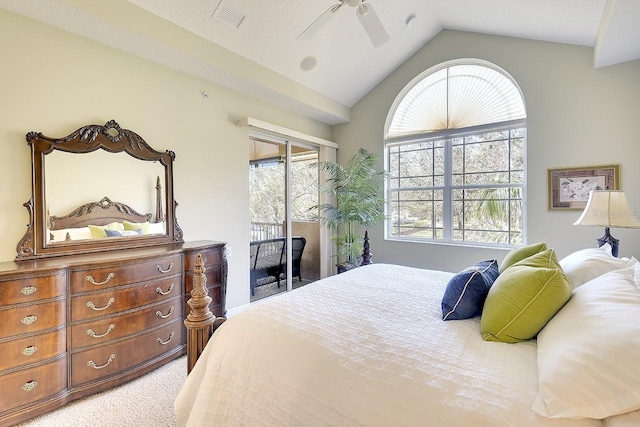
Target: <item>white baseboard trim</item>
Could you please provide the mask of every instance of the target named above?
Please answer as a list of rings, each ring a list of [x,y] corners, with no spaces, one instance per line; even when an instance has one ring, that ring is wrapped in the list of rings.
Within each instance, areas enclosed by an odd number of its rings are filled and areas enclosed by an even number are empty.
[[[249,308],[251,304],[245,304],[238,307],[236,307],[232,309],[227,310],[227,318],[230,318],[239,313],[244,311],[248,308]]]

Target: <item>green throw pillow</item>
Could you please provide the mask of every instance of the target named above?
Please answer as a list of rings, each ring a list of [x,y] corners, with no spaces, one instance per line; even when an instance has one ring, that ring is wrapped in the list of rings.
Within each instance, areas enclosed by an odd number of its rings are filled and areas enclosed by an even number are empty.
[[[148,232],[149,222],[139,223],[131,222],[127,221],[123,221],[124,229],[125,230],[141,230],[141,234],[148,234]]]
[[[117,222],[113,222],[104,226],[88,225],[88,227],[91,233],[93,239],[94,238],[106,238],[107,236],[105,229],[112,230],[118,230],[118,224]]]
[[[564,305],[570,298],[572,294],[572,287],[559,264],[554,249],[547,249],[521,261],[517,262],[500,274],[490,289],[482,312],[481,323],[482,336],[484,340],[514,343],[534,338],[547,323]]]
[[[504,272],[507,268],[516,263],[535,254],[543,251],[547,249],[547,244],[544,242],[537,243],[514,249],[507,254],[501,264],[499,268],[500,273]]]

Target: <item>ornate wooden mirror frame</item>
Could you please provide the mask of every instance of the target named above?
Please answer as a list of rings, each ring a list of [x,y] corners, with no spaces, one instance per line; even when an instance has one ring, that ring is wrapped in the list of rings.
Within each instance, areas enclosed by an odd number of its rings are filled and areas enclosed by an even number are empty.
[[[135,132],[122,128],[112,119],[104,125],[87,125],[62,138],[51,138],[36,132],[29,132],[26,136],[27,143],[31,146],[32,162],[32,198],[24,204],[29,212],[30,220],[25,234],[18,244],[16,261],[101,251],[160,245],[184,241],[182,231],[176,221],[175,212],[177,204],[174,199],[173,188],[173,162],[176,155],[171,151],[159,152],[153,149]],[[156,216],[164,216],[164,226],[167,234],[155,234],[130,237],[76,240],[62,242],[55,245],[47,244],[47,230],[51,223],[47,210],[47,204],[45,188],[45,156],[55,150],[71,153],[89,153],[100,149],[113,153],[124,152],[137,159],[144,161],[157,161],[164,167],[165,177],[164,208],[166,214],[161,214],[162,208],[160,201],[160,183],[158,179],[158,199]],[[99,201],[82,205],[64,218],[85,216],[84,225],[91,223],[103,225],[110,221],[127,220],[136,222],[150,219],[151,214],[141,215],[123,203],[113,202],[106,197]],[[99,219],[100,213],[90,213],[94,207],[110,210],[109,216]]]

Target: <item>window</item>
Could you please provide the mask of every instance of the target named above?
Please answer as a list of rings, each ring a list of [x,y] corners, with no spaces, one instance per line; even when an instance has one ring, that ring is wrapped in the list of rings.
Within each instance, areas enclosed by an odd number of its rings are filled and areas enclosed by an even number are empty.
[[[495,65],[478,59],[444,63],[427,71],[412,81],[397,98],[387,120],[385,144],[385,166],[388,173],[386,185],[386,239],[433,241],[468,244],[515,245],[525,244],[526,146],[526,117],[523,98],[519,89],[511,77]]]

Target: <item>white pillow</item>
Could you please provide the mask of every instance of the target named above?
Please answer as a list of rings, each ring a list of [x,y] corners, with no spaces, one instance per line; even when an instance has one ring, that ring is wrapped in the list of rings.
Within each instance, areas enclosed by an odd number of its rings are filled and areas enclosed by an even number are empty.
[[[148,234],[167,234],[165,227],[164,222],[160,222],[156,223],[150,222],[147,230]]]
[[[599,276],[608,272],[632,266],[638,262],[635,258],[616,258],[611,255],[611,248],[609,244],[606,244],[601,247],[584,249],[574,252],[559,261],[564,272],[571,282],[574,289],[591,280]]]
[[[538,335],[538,359],[539,391],[532,408],[535,413],[551,418],[594,418],[599,419],[640,409],[640,317],[640,263],[635,266],[607,273],[574,290],[571,299],[549,322]]]
[[[54,235],[53,243],[60,242],[64,242],[66,238],[66,234],[69,232],[70,240],[80,240],[91,239],[92,235],[89,227],[81,227],[77,228],[72,228],[56,230],[47,230],[47,241],[50,242],[51,235]]]

